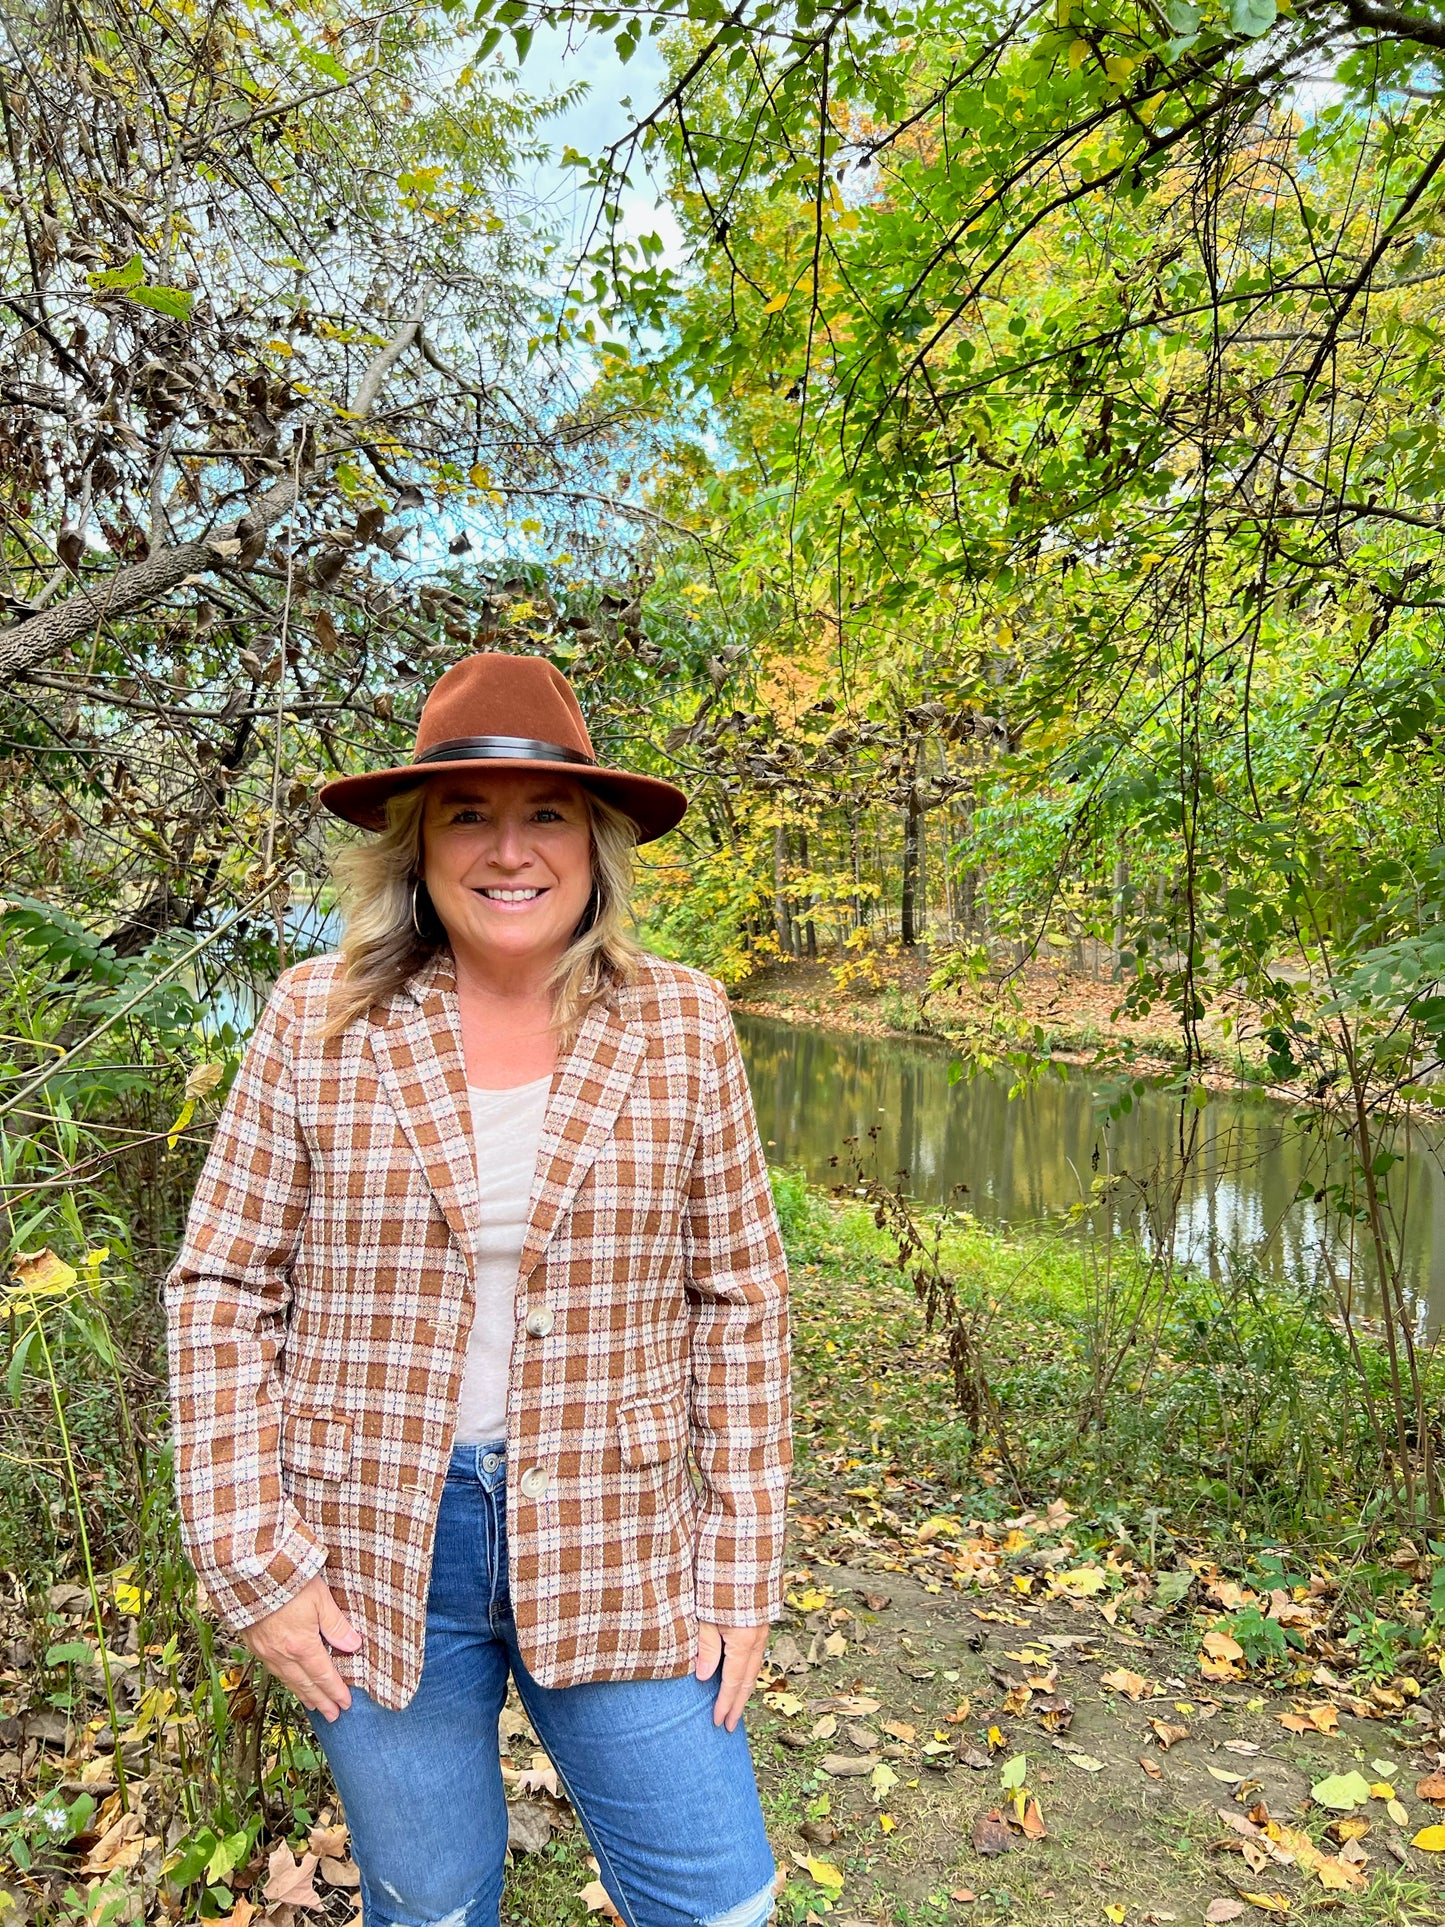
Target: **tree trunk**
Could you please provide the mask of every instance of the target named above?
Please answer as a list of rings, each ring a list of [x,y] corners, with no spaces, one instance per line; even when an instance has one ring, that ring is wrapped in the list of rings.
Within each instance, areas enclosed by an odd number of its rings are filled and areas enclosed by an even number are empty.
[[[917,758],[906,797],[900,923],[900,935],[903,946],[915,946],[922,932],[923,884],[922,867],[922,811],[919,799]]]
[[[817,959],[817,942],[815,925],[812,913],[815,899],[810,886],[804,897],[805,918],[802,931],[803,941],[799,947],[811,961]],[[811,874],[811,862],[808,838],[806,827],[800,826],[798,833],[799,862],[805,873]]]
[[[1114,872],[1113,974],[1116,981],[1122,976],[1122,957],[1125,929],[1125,901],[1129,878],[1127,861],[1121,856],[1116,861]]]

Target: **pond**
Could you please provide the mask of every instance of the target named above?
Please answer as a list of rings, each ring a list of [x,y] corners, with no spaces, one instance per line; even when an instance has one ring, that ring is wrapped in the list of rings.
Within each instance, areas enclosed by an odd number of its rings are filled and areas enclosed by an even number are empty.
[[[1171,1240],[1177,1258],[1218,1276],[1232,1253],[1249,1254],[1266,1273],[1303,1283],[1352,1273],[1349,1229],[1326,1204],[1297,1194],[1346,1177],[1349,1163],[1339,1147],[1322,1144],[1318,1116],[1260,1096],[1214,1097],[1187,1121],[1193,1137],[1187,1161],[1181,1155],[1179,1103],[1152,1090],[1118,1120],[1105,1121],[1085,1074],[1048,1071],[1022,1096],[1009,1100],[1009,1079],[983,1075],[951,1084],[946,1048],[832,1032],[737,1012],[737,1026],[770,1162],[800,1169],[820,1184],[838,1183],[850,1175],[845,1138],[857,1137],[873,1171],[887,1183],[900,1168],[908,1173],[905,1189],[928,1203],[955,1199],[983,1222],[1019,1227],[1060,1221],[1091,1198],[1096,1173],[1122,1179],[1106,1203],[1091,1205],[1088,1220],[1097,1231],[1137,1228],[1152,1244],[1169,1235],[1167,1200],[1177,1184],[1181,1201]],[[1445,1174],[1439,1145],[1415,1133],[1390,1177],[1390,1193],[1403,1222],[1408,1285],[1425,1328],[1445,1326]],[[1352,1270],[1369,1295],[1369,1261],[1358,1252]],[[865,1141],[876,1126],[876,1153]]]

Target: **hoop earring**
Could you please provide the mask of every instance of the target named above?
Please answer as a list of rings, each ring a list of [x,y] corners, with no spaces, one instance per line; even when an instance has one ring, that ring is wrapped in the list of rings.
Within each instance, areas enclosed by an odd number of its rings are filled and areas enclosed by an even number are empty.
[[[411,919],[414,931],[418,941],[425,943],[427,939],[422,929],[419,914],[419,891],[421,887],[421,878],[414,878],[411,888]]]
[[[586,935],[594,927],[600,908],[600,889],[594,881],[587,904],[574,934],[574,940]]]

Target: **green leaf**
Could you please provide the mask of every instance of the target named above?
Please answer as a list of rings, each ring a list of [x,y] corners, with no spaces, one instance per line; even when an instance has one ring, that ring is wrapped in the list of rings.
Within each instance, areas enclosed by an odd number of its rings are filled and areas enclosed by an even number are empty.
[[[140,255],[136,252],[121,269],[92,272],[87,276],[91,286],[98,290],[113,289],[128,290],[144,282],[144,265]]]
[[[47,1669],[65,1665],[94,1663],[97,1656],[95,1650],[83,1641],[76,1640],[53,1645],[46,1652],[44,1663]]]
[[[1185,0],[1167,0],[1164,10],[1165,17],[1172,29],[1179,35],[1189,35],[1197,32],[1202,16],[1201,9]]]
[[[169,287],[144,285],[127,288],[125,291],[129,299],[156,312],[178,319],[189,319],[195,297],[190,292]]]
[[[1230,22],[1234,32],[1244,37],[1256,38],[1268,31],[1277,18],[1277,7],[1274,0],[1232,0],[1230,11]]]
[[[1317,1804],[1339,1812],[1347,1812],[1367,1804],[1370,1798],[1370,1784],[1356,1769],[1347,1773],[1330,1775],[1311,1785],[1311,1797]]]
[[[164,1876],[171,1884],[182,1887],[191,1884],[201,1875],[219,1844],[217,1834],[208,1827],[201,1827],[191,1838],[180,1844],[164,1866]]]
[[[1006,1761],[1000,1771],[1000,1785],[1004,1790],[1013,1791],[1024,1786],[1027,1769],[1027,1756],[1020,1754],[1012,1757]]]
[[[341,82],[347,82],[351,77],[349,71],[333,54],[326,50],[313,48],[304,48],[302,52],[309,65],[317,72],[325,77]]]
[[[21,1398],[23,1378],[30,1352],[39,1336],[39,1326],[32,1326],[15,1345],[7,1370],[6,1379],[7,1387],[12,1403],[18,1405]]]

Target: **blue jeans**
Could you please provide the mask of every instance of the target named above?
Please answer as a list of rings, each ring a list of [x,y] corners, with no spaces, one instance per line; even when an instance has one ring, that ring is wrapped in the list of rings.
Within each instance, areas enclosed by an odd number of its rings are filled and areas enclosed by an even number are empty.
[[[353,1687],[351,1706],[332,1723],[311,1716],[344,1806],[362,1882],[366,1927],[497,1927],[508,1829],[497,1732],[510,1670],[529,1721],[549,1756],[599,1862],[602,1882],[627,1927],[761,1927],[771,1910],[774,1869],[743,1724],[730,1733],[711,1718],[721,1676],[607,1681],[547,1689],[533,1679],[520,1655],[508,1591],[505,1510],[505,1447],[495,1444],[455,1447],[439,1512],[428,1603],[425,1661],[417,1694],[402,1711],[387,1711]]]

